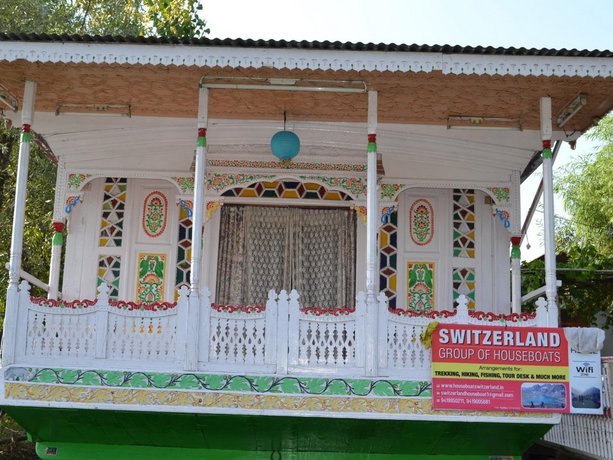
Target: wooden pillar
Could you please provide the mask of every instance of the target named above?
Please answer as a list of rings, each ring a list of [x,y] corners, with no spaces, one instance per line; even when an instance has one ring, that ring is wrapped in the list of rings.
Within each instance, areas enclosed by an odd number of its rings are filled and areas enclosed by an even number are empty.
[[[19,282],[21,266],[23,241],[23,234],[25,214],[25,207],[27,191],[27,180],[29,164],[31,135],[30,128],[33,118],[34,104],[36,88],[36,82],[32,81],[25,81],[24,97],[22,111],[22,132],[20,142],[15,197],[11,245],[9,263],[9,285],[17,286]]]
[[[49,277],[49,284],[48,299],[57,299],[59,291],[59,281],[61,269],[61,256],[63,244],[64,214],[67,176],[63,161],[59,161],[57,169],[54,206],[52,227],[53,231]]]
[[[12,234],[8,269],[9,273],[9,283],[7,291],[3,335],[2,365],[5,366],[14,363],[16,345],[15,341],[19,310],[19,284],[21,268],[26,197],[27,193],[27,180],[29,164],[31,133],[30,129],[33,119],[36,88],[36,81],[26,81],[22,109],[22,132],[20,140],[18,164],[15,194],[15,201],[12,228]]]
[[[208,123],[208,89],[201,84],[199,88],[199,97],[197,127],[197,144],[195,162],[194,195],[193,221],[192,234],[191,281],[187,320],[186,347],[185,370],[197,370],[199,361],[199,344],[201,297],[202,240],[205,208],[204,197],[207,179],[205,170],[206,156],[206,131]]]
[[[549,315],[555,315],[557,318],[557,295],[556,272],[555,236],[554,223],[554,206],[553,183],[553,163],[551,147],[552,127],[552,118],[551,97],[542,97],[540,101],[540,113],[542,146],[543,178],[544,218],[545,271],[545,284]],[[556,327],[558,324],[550,324],[551,327]]]
[[[521,241],[521,236],[513,236],[511,239],[512,250],[511,248],[511,262],[512,284],[512,313],[521,313],[521,251],[520,247]]]
[[[367,253],[366,262],[367,270],[366,283],[367,323],[365,358],[366,375],[376,376],[378,372],[378,316],[383,313],[379,311],[379,307],[377,299],[377,279],[378,239],[377,232],[379,220],[377,172],[377,148],[376,141],[377,119],[377,91],[368,91],[368,117],[367,172]]]

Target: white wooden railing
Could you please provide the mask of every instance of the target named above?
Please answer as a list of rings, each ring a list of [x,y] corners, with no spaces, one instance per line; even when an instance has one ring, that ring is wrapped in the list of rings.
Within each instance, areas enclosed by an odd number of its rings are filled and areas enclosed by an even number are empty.
[[[181,289],[177,302],[148,305],[109,301],[107,286],[101,285],[97,299],[68,302],[30,298],[28,282],[22,281],[19,288],[17,305],[7,305],[16,328],[5,331],[4,364],[40,365],[44,364],[80,366],[108,366],[131,369],[200,370],[286,374],[291,373],[304,373],[358,376],[368,375],[366,350],[378,350],[378,375],[429,379],[431,375],[431,351],[423,345],[421,338],[429,323],[436,321],[444,323],[531,326],[539,325],[539,315],[496,315],[489,313],[469,313],[463,297],[456,311],[436,311],[424,313],[388,309],[387,299],[381,294],[373,308],[380,312],[378,325],[366,322],[368,307],[364,293],[358,293],[355,309],[300,307],[298,292],[270,291],[266,305],[244,306],[218,305],[211,303],[207,288],[191,301],[187,287]],[[376,347],[372,346],[373,337],[377,337]],[[196,356],[192,364],[187,356]],[[5,346],[13,340],[13,346]]]

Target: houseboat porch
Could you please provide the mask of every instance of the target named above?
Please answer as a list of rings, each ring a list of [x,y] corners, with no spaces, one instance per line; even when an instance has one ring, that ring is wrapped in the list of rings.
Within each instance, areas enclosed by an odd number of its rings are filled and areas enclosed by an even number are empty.
[[[6,113],[22,130],[0,382],[0,406],[29,431],[42,458],[262,458],[467,459],[515,458],[559,421],[562,407],[494,405],[489,396],[515,379],[502,373],[504,360],[487,369],[462,358],[462,346],[446,348],[455,358],[434,353],[440,328],[496,331],[520,338],[524,331],[555,331],[559,336],[553,231],[552,143],[574,139],[610,108],[612,63],[600,56],[479,55],[472,50],[450,55],[436,49],[347,50],[319,43],[313,50],[278,44],[239,46],[232,42],[173,45],[164,42],[147,44],[25,39],[0,36],[0,89],[15,112]],[[33,130],[44,136],[58,166],[53,217],[53,244],[48,281],[36,279],[21,267],[29,149]],[[519,247],[521,242],[520,181],[538,163],[544,168],[547,297],[522,313]],[[278,131],[295,133],[300,140],[298,157],[270,156],[270,140]],[[484,379],[479,411],[466,399],[470,379]],[[468,382],[447,395],[437,385],[448,374]],[[441,361],[452,360],[471,369],[450,373]],[[579,94],[582,105],[567,119],[566,105]],[[568,387],[568,365],[553,376]],[[536,359],[524,364],[533,370],[544,364]],[[44,297],[32,296],[33,286],[46,292]]]

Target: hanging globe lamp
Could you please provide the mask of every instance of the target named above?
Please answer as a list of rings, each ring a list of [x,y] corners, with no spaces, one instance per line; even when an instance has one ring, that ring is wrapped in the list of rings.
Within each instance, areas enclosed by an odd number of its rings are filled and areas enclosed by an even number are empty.
[[[274,134],[271,140],[270,146],[272,152],[275,157],[282,161],[290,161],[300,152],[300,141],[298,136],[294,132],[286,130],[286,112],[284,112],[284,129]]]

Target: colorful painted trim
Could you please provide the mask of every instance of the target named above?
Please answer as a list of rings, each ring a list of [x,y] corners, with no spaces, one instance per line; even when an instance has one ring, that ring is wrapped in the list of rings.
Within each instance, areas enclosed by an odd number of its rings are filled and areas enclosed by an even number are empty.
[[[68,176],[67,184],[68,182],[68,191],[79,191],[84,183],[93,175],[87,174],[71,173]]]
[[[551,149],[551,140],[543,140],[542,143],[543,149],[541,153],[542,158],[545,159],[552,159],[553,155]]]
[[[166,228],[168,213],[168,201],[165,195],[161,192],[157,191],[153,191],[146,196],[144,200],[142,216],[142,226],[145,234],[151,238],[156,238],[163,234]]]
[[[367,151],[369,153],[375,153],[377,152],[376,139],[376,134],[368,134],[368,138]]]
[[[381,184],[380,189],[380,198],[383,199],[390,199],[388,200],[394,199],[399,191],[405,186],[402,184]]]
[[[22,127],[21,142],[24,143],[30,143],[31,141],[31,128],[30,124],[23,124]]]
[[[366,194],[366,182],[360,178],[327,177],[319,176],[298,176],[305,181],[315,181],[331,187],[345,191],[356,198]]]
[[[256,182],[267,179],[272,179],[276,176],[261,174],[244,174],[240,173],[236,174],[230,174],[215,173],[208,175],[206,188],[219,192],[231,187]]]
[[[214,213],[218,210],[223,206],[223,202],[221,201],[208,201],[207,204],[205,214],[205,219],[206,221],[210,220]]]
[[[495,197],[497,202],[497,204],[508,203],[510,200],[510,189],[507,187],[493,187],[487,189],[492,192],[492,193]]]
[[[521,237],[517,236],[511,238],[512,249],[511,252],[511,258],[516,259],[520,259],[521,257],[521,247],[520,249],[521,241]]]
[[[523,313],[519,314],[515,313],[507,315],[503,314],[496,314],[491,312],[473,311],[469,311],[469,316],[477,320],[493,322],[499,322],[520,323],[526,321],[533,320],[537,317],[535,313]],[[387,311],[398,316],[411,317],[421,317],[433,319],[448,318],[452,317],[456,315],[456,311],[440,310],[426,312],[400,309],[395,309],[390,307]]]
[[[31,297],[30,300],[32,304],[44,307],[50,308],[71,309],[75,310],[80,309],[85,309],[92,306],[96,305],[96,300],[76,300],[68,302],[61,300],[57,300],[38,297]]]
[[[235,313],[237,312],[242,313],[260,313],[266,311],[266,305],[253,305],[239,306],[216,304],[211,304],[211,308],[216,311],[220,312]]]
[[[317,378],[313,377],[232,375],[188,373],[182,374],[143,372],[62,369],[50,368],[27,368],[13,367],[6,371],[5,380],[15,382],[26,382],[40,384],[54,384],[121,388],[194,390],[224,392],[246,392],[262,394],[277,393],[297,395],[358,396],[431,397],[431,383],[426,381],[389,380],[385,379]]]
[[[496,314],[491,312],[473,311],[469,311],[469,314],[472,318],[483,321],[496,322],[503,322],[518,323],[526,321],[536,319],[536,313],[520,313],[522,314],[515,313],[507,315],[503,314]]]
[[[179,189],[182,194],[189,194],[193,193],[194,187],[194,177],[172,177],[173,181],[175,182]]]
[[[367,207],[362,205],[357,205],[359,206],[352,206],[352,210],[354,210],[359,218],[361,224],[365,225],[367,222]]]
[[[39,401],[55,403],[67,403],[147,406],[152,407],[190,407],[196,409],[222,409],[254,411],[258,413],[265,411],[311,412],[323,415],[332,413],[359,414],[375,415],[379,414],[403,416],[418,415],[477,417],[524,418],[542,418],[543,414],[532,412],[444,411],[433,411],[431,397],[384,397],[303,395],[263,394],[232,392],[205,392],[178,390],[173,391],[124,388],[100,388],[6,382],[5,387],[5,398],[9,400],[30,401]]]
[[[365,172],[367,168],[363,165],[320,163],[277,161],[273,160],[269,161],[245,160],[208,160],[208,165],[214,167],[256,168],[267,169],[309,170],[349,172]]]
[[[177,307],[177,302],[165,302],[145,304],[132,302],[128,301],[113,301],[109,302],[110,306],[123,311],[145,311],[156,312],[172,310]]]
[[[346,316],[355,313],[355,308],[333,308],[311,307],[303,307],[305,308],[300,308],[300,312],[306,315],[321,316]]]
[[[302,182],[295,180],[278,180],[274,181],[263,181],[257,182],[241,187],[232,188],[223,192],[222,196],[227,197],[254,198],[270,198],[293,199],[322,200],[333,201],[351,201],[352,197],[348,194],[342,191],[329,189],[319,183],[311,182]]]

